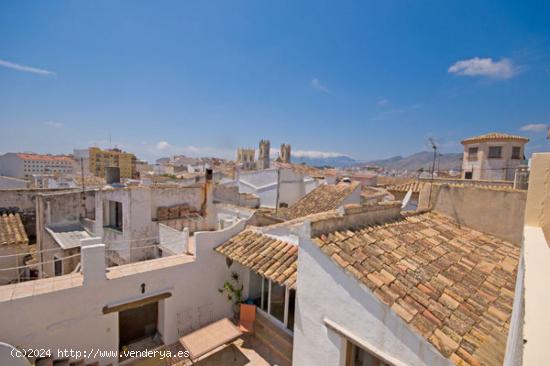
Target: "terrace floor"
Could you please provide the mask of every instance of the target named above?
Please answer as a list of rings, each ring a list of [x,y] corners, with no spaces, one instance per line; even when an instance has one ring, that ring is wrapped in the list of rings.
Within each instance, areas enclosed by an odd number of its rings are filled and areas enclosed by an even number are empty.
[[[245,334],[224,348],[220,348],[218,352],[213,353],[205,358],[195,363],[195,365],[202,366],[279,366],[286,366],[289,364],[278,356],[263,343],[252,335]],[[158,357],[132,361],[124,365],[139,366],[184,366],[191,365],[190,360],[183,358],[161,359]],[[178,351],[185,351],[179,342],[163,347],[164,350],[168,350],[173,354],[177,354]]]

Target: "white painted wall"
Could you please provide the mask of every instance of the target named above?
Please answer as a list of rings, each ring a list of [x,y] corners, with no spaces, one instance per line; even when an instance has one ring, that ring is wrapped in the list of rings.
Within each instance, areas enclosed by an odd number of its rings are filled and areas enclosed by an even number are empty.
[[[277,168],[263,170],[240,172],[237,182],[240,193],[253,193],[260,197],[260,205],[264,207],[275,207],[277,199],[277,183],[279,180],[279,203],[285,203],[289,206],[293,204],[306,194],[317,186],[317,181],[291,169],[287,169],[279,168],[280,176],[277,176]]]
[[[178,254],[187,253],[189,246],[188,247],[189,235],[189,229],[185,228],[181,231],[160,223],[159,224],[159,244],[163,250],[163,257],[174,254]]]
[[[0,301],[0,325],[2,341],[24,348],[71,348],[81,350],[89,350],[93,348],[104,350],[118,350],[118,313],[102,314],[102,308],[107,305],[121,304],[168,291],[173,295],[169,298],[159,302],[159,322],[158,327],[166,344],[175,343],[182,333],[204,325],[204,322],[231,316],[231,306],[217,290],[229,277],[232,270],[241,270],[237,265],[228,270],[224,257],[212,249],[239,232],[245,227],[246,222],[242,221],[223,231],[196,233],[196,260],[188,263],[163,267],[155,270],[147,270],[113,279],[96,279],[85,285],[38,295]],[[101,366],[110,363],[117,364],[118,360],[114,358],[104,358],[99,360]],[[155,259],[156,263],[174,260],[175,256],[165,258]],[[146,286],[146,291],[142,295],[140,286],[143,282]],[[144,266],[146,262],[130,264],[126,266]],[[46,286],[51,279],[39,280]],[[185,320],[178,323],[178,319]]]
[[[359,338],[365,343],[373,345],[377,351],[392,356],[404,365],[432,365],[453,365],[451,361],[445,358],[429,343],[411,330],[407,324],[374,296],[369,289],[362,285],[329,259],[311,240],[307,234],[301,235],[299,246],[296,315],[294,335],[293,365],[341,365],[344,349],[341,335],[326,326],[323,319],[328,318]]]

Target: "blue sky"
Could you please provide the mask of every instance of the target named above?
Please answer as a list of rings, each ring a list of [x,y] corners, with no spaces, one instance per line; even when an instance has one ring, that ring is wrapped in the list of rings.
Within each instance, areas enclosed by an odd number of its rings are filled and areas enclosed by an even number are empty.
[[[530,136],[529,151],[549,151],[545,127],[550,121],[550,1],[359,1],[355,2],[285,1],[5,1],[0,3],[0,152],[23,151],[62,153],[93,145],[107,147],[110,141],[149,160],[176,153],[233,157],[236,146],[256,146],[260,138],[269,138],[275,148],[285,141],[304,154],[341,153],[363,160],[410,154],[426,148],[426,138],[435,137],[444,152],[460,151],[460,139],[492,130]]]

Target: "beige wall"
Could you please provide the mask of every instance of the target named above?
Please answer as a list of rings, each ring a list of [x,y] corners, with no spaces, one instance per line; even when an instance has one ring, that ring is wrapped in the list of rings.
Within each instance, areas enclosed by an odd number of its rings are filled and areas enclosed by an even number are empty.
[[[521,164],[524,151],[524,143],[517,141],[487,141],[489,142],[470,143],[464,145],[464,152],[462,170],[462,177],[465,178],[465,173],[469,171],[473,171],[473,175],[472,179],[497,180],[513,180],[514,176],[515,168]],[[502,146],[502,154],[500,159],[488,158],[489,146]],[[477,160],[469,160],[468,149],[474,147],[478,148]],[[521,147],[520,155],[520,159],[511,159],[512,153],[512,149],[515,145]]]
[[[501,238],[519,246],[522,239],[523,221],[526,199],[526,192],[517,190],[498,190],[486,188],[445,185],[434,184],[431,193],[431,201],[428,207],[428,202],[430,194],[430,184],[426,184],[421,191],[418,206],[420,210],[431,208],[435,211],[451,217],[459,223],[469,227]]]
[[[543,229],[548,242],[550,238],[550,153],[538,153],[532,155],[531,164],[531,173],[529,179],[529,189],[527,195],[527,209],[525,215],[525,225],[544,228]]]

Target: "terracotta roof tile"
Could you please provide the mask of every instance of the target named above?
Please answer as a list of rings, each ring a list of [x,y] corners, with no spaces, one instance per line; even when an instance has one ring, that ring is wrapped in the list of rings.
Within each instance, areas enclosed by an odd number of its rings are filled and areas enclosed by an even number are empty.
[[[349,183],[340,183],[333,185],[324,184],[314,189],[291,206],[282,213],[285,219],[290,220],[309,215],[336,209],[343,205],[346,198],[361,184],[358,182],[351,182]]]
[[[25,230],[19,214],[18,213],[14,214],[4,214],[0,215],[0,245],[28,244],[29,240]]]
[[[372,226],[353,231],[339,231],[316,237],[313,241],[339,265],[373,291],[374,295],[390,308],[445,356],[457,364],[472,365],[500,365],[503,361],[512,308],[517,267],[519,258],[519,248],[502,240],[459,225],[450,218],[433,212],[407,216],[388,224]]]
[[[485,134],[468,138],[461,141],[462,144],[469,143],[488,141],[518,141],[527,142],[530,140],[527,138],[522,136],[506,134],[502,133],[493,132]]]
[[[243,231],[219,246],[215,248],[216,251],[228,257],[244,266],[273,281],[291,288],[295,288],[297,272],[297,262],[298,248],[297,246],[253,230],[248,229]]]

